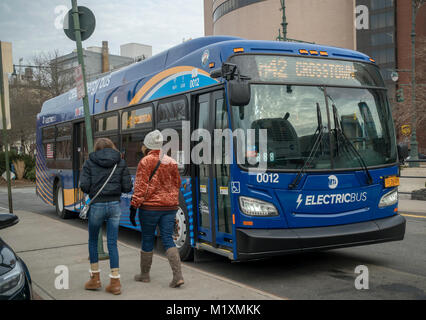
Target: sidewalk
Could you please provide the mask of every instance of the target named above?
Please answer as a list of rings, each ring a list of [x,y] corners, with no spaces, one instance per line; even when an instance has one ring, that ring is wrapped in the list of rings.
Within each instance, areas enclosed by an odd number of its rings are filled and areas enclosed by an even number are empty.
[[[422,214],[426,215],[426,201],[413,200],[401,199],[400,197],[398,205],[398,210],[400,214],[409,213],[413,213]]]
[[[84,284],[89,278],[88,247],[87,243],[88,235],[86,231],[63,222],[37,214],[25,211],[16,211],[21,221],[16,225],[0,231],[0,235],[28,265],[33,282],[33,289],[42,299],[79,300],[115,299],[202,300],[261,300],[280,299],[275,296],[227,279],[198,270],[183,263],[182,267],[185,283],[183,287],[176,289],[168,288],[172,275],[169,264],[166,258],[158,255],[154,255],[151,277],[151,283],[140,283],[133,280],[133,275],[139,272],[139,249],[119,242],[120,270],[122,286],[122,294],[117,296],[106,293],[104,289],[109,282],[109,261],[100,261],[102,289],[94,292],[84,290]],[[55,288],[55,279],[60,275],[55,273],[55,268],[61,265],[67,266],[69,271],[69,290],[59,290]]]
[[[401,171],[401,176],[408,177],[414,177],[412,178],[400,178],[399,192],[406,192],[410,193],[416,190],[419,190],[425,188],[426,178],[417,178],[420,177],[426,177],[426,167],[414,168],[404,167]],[[406,194],[401,194],[398,196],[402,199],[410,200],[412,195]]]

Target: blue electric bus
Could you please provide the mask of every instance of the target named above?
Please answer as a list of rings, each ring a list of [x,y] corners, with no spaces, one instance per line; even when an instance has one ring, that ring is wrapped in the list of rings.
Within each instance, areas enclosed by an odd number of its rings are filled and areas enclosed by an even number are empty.
[[[121,151],[133,175],[141,156],[140,148],[146,134],[155,129],[174,129],[180,135],[180,158],[190,157],[188,149],[183,147],[182,139],[188,142],[189,134],[198,128],[206,130],[217,140],[213,132],[218,129],[264,130],[267,134],[267,144],[258,136],[243,150],[243,160],[237,162],[238,149],[235,137],[222,145],[223,155],[234,154],[232,163],[222,162],[193,164],[178,159],[182,179],[180,208],[176,216],[175,241],[183,260],[192,258],[194,250],[207,250],[239,261],[311,250],[321,250],[401,240],[405,233],[405,219],[398,214],[398,153],[393,122],[384,81],[374,60],[360,52],[313,44],[247,40],[233,37],[215,36],[191,40],[145,60],[109,74],[88,84],[90,108],[94,138],[109,137]],[[79,188],[79,176],[84,160],[88,157],[82,100],[77,100],[75,89],[44,103],[37,119],[37,194],[44,202],[54,206],[59,217],[68,218],[78,214],[84,198]],[[131,194],[122,194],[121,226],[134,229],[129,220],[129,206]],[[266,164],[266,170],[258,170],[255,162]],[[191,140],[190,149],[197,144]]]

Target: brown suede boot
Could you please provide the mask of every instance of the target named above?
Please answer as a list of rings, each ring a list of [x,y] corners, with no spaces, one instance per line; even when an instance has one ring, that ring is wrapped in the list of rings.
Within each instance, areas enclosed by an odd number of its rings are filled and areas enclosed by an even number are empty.
[[[117,295],[121,294],[121,289],[120,276],[114,276],[110,275],[110,284],[106,287],[105,291],[111,293],[115,295]]]
[[[147,252],[141,251],[140,254],[140,263],[141,273],[134,276],[134,280],[137,281],[146,282],[150,282],[150,278],[149,273],[151,268],[152,262],[153,252]]]
[[[89,270],[90,274],[90,279],[89,281],[85,283],[85,289],[88,290],[95,290],[101,287],[100,276],[100,270],[95,271]]]
[[[177,247],[172,247],[174,248],[169,248],[166,252],[167,257],[173,273],[173,278],[169,285],[170,287],[174,288],[179,287],[184,284],[184,281],[181,270],[181,264],[180,257]]]

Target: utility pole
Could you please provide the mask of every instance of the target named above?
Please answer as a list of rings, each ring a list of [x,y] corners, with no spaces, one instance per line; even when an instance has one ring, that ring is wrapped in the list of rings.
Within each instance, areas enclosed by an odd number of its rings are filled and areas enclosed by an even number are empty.
[[[282,11],[283,12],[282,17],[282,24],[281,22],[282,30],[282,36],[281,33],[281,29],[279,29],[279,34],[277,38],[275,39],[278,41],[286,41],[297,42],[314,44],[313,42],[309,42],[300,40],[292,39],[287,37],[288,31],[288,24],[286,16],[286,5],[285,0],[280,0],[281,2],[281,7],[280,11]]]
[[[286,18],[286,9],[285,0],[281,0],[281,9],[280,9],[283,13],[282,17],[282,21],[281,26],[282,26],[283,36],[281,36],[281,31],[279,28],[279,35],[277,38],[278,41],[287,41],[287,30],[288,24]]]
[[[411,34],[412,44],[412,99],[412,133],[410,141],[410,156],[411,160],[418,160],[418,144],[416,134],[417,115],[416,104],[416,68],[415,70],[416,62],[415,60],[416,58],[415,44],[416,40],[416,19],[417,13],[419,9],[426,1],[424,0],[412,0],[412,30]],[[414,162],[410,162],[410,167],[419,167],[419,163]]]
[[[80,25],[79,13],[77,5],[77,0],[72,0],[72,13],[74,25],[76,43],[77,47],[78,61],[81,66],[83,76],[84,88],[84,93],[83,102],[85,121],[86,132],[88,151],[89,153],[93,152],[93,141],[92,128],[91,124],[89,103],[88,99],[86,78],[84,60],[82,44],[81,32]]]
[[[77,6],[77,0],[71,0],[72,4],[72,8],[71,10],[74,29],[75,35],[74,33],[77,49],[78,59],[79,65],[80,63],[83,78],[84,88],[83,104],[84,112],[85,123],[87,143],[88,150],[89,154],[94,151],[93,144],[93,137],[89,105],[87,87],[85,69],[83,52],[82,43],[82,31],[86,31],[90,34],[94,30],[89,31],[87,30],[83,30],[84,28],[89,29],[86,27],[81,28],[80,23],[80,15],[79,8],[83,8]],[[109,255],[104,251],[103,244],[102,227],[99,232],[98,239],[98,256],[100,260],[104,260],[109,259]],[[82,7],[87,11],[91,13],[89,9]],[[91,35],[86,35],[88,37]],[[92,21],[89,22],[92,24]]]

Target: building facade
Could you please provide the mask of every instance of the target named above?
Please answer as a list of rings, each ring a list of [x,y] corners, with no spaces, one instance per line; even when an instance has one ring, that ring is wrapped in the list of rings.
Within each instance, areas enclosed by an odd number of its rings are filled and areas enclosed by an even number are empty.
[[[354,23],[355,0],[285,0],[285,8],[288,26],[287,38],[327,45],[352,49],[356,49],[356,35]],[[255,40],[276,40],[282,27],[283,15],[281,0],[204,0],[205,35],[230,35]]]
[[[120,55],[124,57],[128,57],[132,58],[136,61],[141,61],[150,58],[152,55],[152,47],[153,46],[136,43],[129,43],[120,46]]]
[[[365,6],[369,12],[369,23],[368,28],[357,31],[357,49],[373,57],[382,70],[387,86],[397,131],[398,141],[403,142],[409,142],[410,138],[402,134],[401,127],[407,125],[413,126],[412,91],[411,81],[412,77],[412,0],[357,0],[357,6]],[[426,154],[426,24],[426,4],[418,10],[416,18],[416,97],[416,122],[417,140],[419,144],[419,152]],[[399,77],[397,81],[392,81],[391,76],[396,71]]]
[[[109,54],[107,58],[109,66],[109,70],[105,71],[105,67],[103,65],[103,56],[101,47],[90,47],[89,50],[83,50],[83,54],[85,66],[86,76],[89,81],[95,78],[99,75],[105,72],[112,71],[121,68],[134,62],[135,60],[132,58]],[[59,57],[52,62],[60,67],[63,77],[72,77],[75,67],[79,66],[77,52],[73,51],[72,53]]]
[[[287,38],[358,50],[374,58],[381,69],[386,83],[396,127],[398,142],[409,142],[409,137],[402,135],[401,126],[413,124],[413,111],[411,102],[412,50],[411,42],[412,16],[412,0],[247,0],[204,0],[205,35],[227,35],[256,40],[276,40],[282,27],[283,19],[282,5],[284,1],[288,28]],[[416,128],[420,154],[426,154],[426,3],[418,11],[416,22]],[[356,22],[361,8],[364,15],[363,25],[359,26]],[[392,74],[397,71],[399,76],[397,81],[392,80]]]
[[[397,88],[403,95],[403,101],[396,103],[394,117],[397,127],[400,141],[409,141],[410,137],[406,137],[401,134],[401,125],[413,125],[412,92],[411,80],[412,78],[412,41],[411,37],[412,29],[412,0],[394,0],[396,9],[396,66],[399,71],[399,79],[397,83]],[[426,3],[418,11],[416,17],[415,71],[416,81],[416,112],[413,117],[416,119],[416,129],[419,152],[426,156]]]

